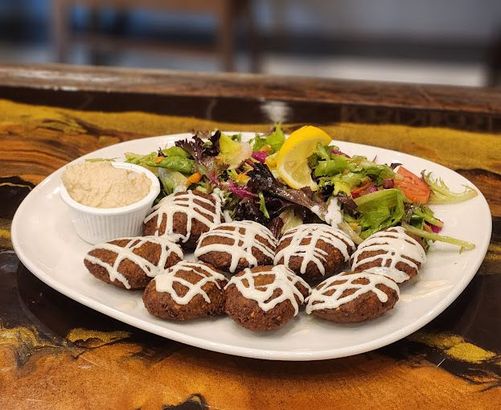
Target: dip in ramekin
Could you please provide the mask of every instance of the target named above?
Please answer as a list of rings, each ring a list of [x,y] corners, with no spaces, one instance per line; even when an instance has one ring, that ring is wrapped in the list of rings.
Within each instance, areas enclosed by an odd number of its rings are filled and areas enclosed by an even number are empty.
[[[87,161],[69,165],[62,176],[61,197],[71,210],[71,218],[77,234],[85,241],[94,244],[122,237],[140,235],[144,219],[160,191],[160,185],[157,177],[150,171],[138,165],[120,162],[106,161]]]

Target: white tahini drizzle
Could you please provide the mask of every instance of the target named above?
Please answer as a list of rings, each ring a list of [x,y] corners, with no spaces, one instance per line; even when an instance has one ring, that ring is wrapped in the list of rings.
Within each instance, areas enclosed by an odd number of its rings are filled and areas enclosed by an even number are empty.
[[[126,277],[118,271],[121,262],[125,260],[129,260],[136,264],[147,276],[154,277],[164,271],[166,260],[174,253],[181,259],[183,258],[183,253],[180,247],[174,243],[170,241],[168,237],[145,236],[145,237],[120,238],[115,240],[126,240],[129,242],[124,246],[119,246],[108,242],[97,245],[91,250],[106,250],[118,254],[112,266],[108,264],[96,257],[88,254],[83,258],[93,264],[99,265],[107,271],[110,281],[119,280],[128,290],[131,287]],[[159,245],[161,250],[159,260],[156,265],[133,252],[147,243],[154,243]]]
[[[347,234],[336,228],[325,224],[304,224],[286,231],[282,237],[280,242],[290,239],[290,244],[276,253],[274,264],[282,263],[287,266],[289,266],[290,257],[302,257],[302,261],[300,269],[301,274],[305,273],[310,262],[314,263],[322,275],[325,275],[325,267],[327,252],[320,248],[318,244],[320,240],[334,247],[340,251],[344,258],[345,262],[349,259],[351,253],[355,248],[354,244]],[[300,244],[303,240],[310,238],[309,244]],[[283,262],[279,261],[283,258]]]
[[[197,259],[210,252],[220,252],[229,254],[231,257],[229,272],[234,273],[241,258],[245,259],[251,268],[258,265],[257,259],[252,253],[252,249],[254,248],[260,251],[266,256],[273,258],[276,244],[276,240],[272,233],[265,226],[253,221],[236,221],[225,223],[215,226],[209,231],[201,235],[196,249],[194,254]],[[232,239],[232,244],[213,243],[215,244],[202,245],[205,239],[210,237]],[[260,237],[268,243],[263,243],[256,239]]]
[[[197,195],[193,191],[189,191],[172,194],[164,198],[156,205],[152,208],[152,212],[147,216],[144,222],[146,223],[153,218],[157,216],[157,222],[156,231],[157,233],[165,217],[166,222],[164,235],[169,236],[176,241],[187,242],[190,237],[193,221],[196,220],[210,228],[214,225],[221,223],[221,199],[216,195],[211,195],[212,199]],[[175,213],[185,213],[187,218],[186,234],[174,233],[173,228],[174,228],[173,219]],[[216,211],[211,211],[213,207]]]
[[[417,270],[426,260],[426,255],[421,245],[413,238],[406,234],[404,228],[400,227],[394,227],[389,229],[375,233],[360,244],[357,250],[352,257],[352,270],[367,263],[382,259],[381,267],[369,269],[368,271],[377,274],[384,275],[389,277],[398,283],[401,283],[409,279],[409,275],[406,273],[397,269],[396,266],[400,261]],[[360,254],[367,251],[384,251],[384,253],[369,257],[360,258]],[[390,262],[389,266],[385,265]]]
[[[208,283],[214,283],[219,289],[223,290],[223,286],[227,281],[224,275],[216,271],[205,264],[195,262],[181,261],[163,273],[154,278],[155,283],[155,287],[158,292],[168,293],[177,304],[182,305],[188,304],[197,295],[201,295],[207,303],[211,303],[210,297],[202,288]],[[179,276],[179,272],[190,270],[201,278],[194,284]],[[178,283],[189,290],[183,296],[179,295],[174,288],[174,283]]]
[[[272,309],[280,303],[288,300],[294,309],[294,316],[298,314],[300,305],[304,303],[305,298],[296,286],[297,282],[301,284],[307,289],[310,289],[309,285],[301,278],[294,274],[290,269],[283,265],[278,265],[273,267],[268,271],[254,272],[249,268],[245,269],[242,275],[233,276],[226,286],[227,289],[233,283],[241,294],[241,295],[247,299],[255,301],[262,310],[266,312]],[[273,280],[270,284],[257,286],[254,279],[262,275],[269,275],[274,274]],[[278,289],[282,291],[279,296],[272,298],[273,292]],[[244,285],[246,281],[248,286]]]
[[[306,307],[306,313],[311,314],[314,310],[335,309],[354,300],[365,293],[372,292],[377,296],[381,303],[386,303],[388,300],[388,295],[383,291],[376,287],[380,284],[392,289],[399,295],[399,287],[393,280],[383,276],[365,272],[351,274],[334,276],[325,280],[316,287],[313,288]],[[366,284],[355,284],[354,282],[359,279],[365,279],[369,282]],[[342,296],[345,291],[353,288],[356,291],[347,296]]]
[[[339,223],[343,222],[343,217],[339,203],[337,198],[331,198],[328,204],[327,211],[327,212],[325,216],[325,222],[334,227],[337,227]]]

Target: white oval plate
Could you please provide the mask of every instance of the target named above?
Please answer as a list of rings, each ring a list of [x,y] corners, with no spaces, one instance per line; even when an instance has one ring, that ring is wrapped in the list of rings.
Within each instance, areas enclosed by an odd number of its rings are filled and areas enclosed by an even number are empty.
[[[431,247],[427,261],[417,280],[402,289],[401,299],[392,311],[377,320],[357,325],[338,325],[310,317],[303,312],[283,329],[274,332],[256,334],[239,327],[226,317],[185,323],[163,321],[148,314],[142,303],[141,292],[131,292],[119,289],[101,282],[88,273],[83,264],[83,257],[91,247],[76,236],[70,220],[69,210],[59,197],[60,177],[63,169],[59,169],[34,188],[18,208],[12,223],[12,242],[21,262],[34,274],[48,285],[65,295],[95,310],[136,327],[164,337],[204,349],[241,356],[272,360],[320,360],[354,355],[376,349],[396,341],[419,329],[437,316],[457,298],[474,276],[484,257],[491,237],[491,216],[486,200],[480,192],[476,198],[460,204],[433,206],[436,215],[446,223],[443,234],[465,239],[476,244],[476,249],[459,254],[458,248],[437,243]],[[463,185],[473,186],[469,181],[453,171],[435,163],[402,153],[358,144],[338,142],[338,146],[346,153],[363,155],[382,163],[400,162],[416,174],[425,169],[442,178],[453,189],[461,189]],[[176,139],[187,138],[191,134],[180,134],[129,141],[101,149],[79,158],[122,158],[125,152],[147,153],[173,143]],[[253,136],[247,132],[244,137]]]

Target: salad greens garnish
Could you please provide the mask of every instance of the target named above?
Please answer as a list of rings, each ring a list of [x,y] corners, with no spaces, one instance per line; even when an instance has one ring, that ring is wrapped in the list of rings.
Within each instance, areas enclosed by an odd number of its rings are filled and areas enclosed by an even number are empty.
[[[364,241],[354,229],[351,224],[346,221],[342,222],[338,224],[339,229],[340,229],[349,235],[353,242],[357,245],[358,245]]]
[[[220,163],[227,165],[228,169],[233,169],[238,167],[241,163],[252,155],[252,150],[250,146],[247,142],[242,142],[240,136],[235,136],[221,135],[219,141],[219,145],[220,151],[216,158]]]
[[[382,185],[384,181],[394,178],[395,174],[389,166],[371,161],[364,157],[360,156],[356,156],[350,157],[340,152],[337,147],[327,146],[318,146],[314,155],[309,159],[309,163],[313,170],[313,175],[318,178],[319,188],[332,190],[332,194],[336,196],[341,193],[355,197],[368,193],[376,191],[378,186]]]
[[[154,152],[146,155],[140,155],[132,153],[126,153],[125,155],[126,161],[135,164],[150,168],[165,168],[173,171],[177,171],[185,174],[189,174],[193,172],[195,168],[195,161],[189,158],[187,154],[183,150],[183,155],[179,155],[178,151],[173,151],[165,150],[161,156]]]
[[[403,223],[402,225],[408,234],[415,236],[432,241],[438,241],[451,244],[460,247],[460,250],[471,250],[475,248],[475,244],[455,238],[438,234],[414,227],[414,226]]]
[[[360,186],[364,183],[370,180],[364,175],[360,173],[349,172],[344,173],[340,173],[331,177],[320,178],[319,186],[323,188],[331,186],[333,190],[333,195],[338,195],[339,193],[343,193],[349,195],[351,194],[353,189]]]
[[[322,218],[327,212],[327,204],[322,200],[314,196],[313,192],[304,189],[298,190],[287,187],[276,179],[270,170],[267,165],[257,162],[253,164],[253,169],[248,173],[250,178],[247,185],[253,192],[261,192],[280,199],[294,205],[297,205],[311,211]]]
[[[360,216],[357,221],[360,227],[360,231],[359,236],[364,239],[376,232],[398,224],[402,220],[405,215],[404,196],[398,189],[389,189],[373,192],[359,197],[354,200],[357,206]]]
[[[203,176],[207,178],[210,183],[214,184],[214,186],[218,186],[218,178],[220,174],[224,169],[223,165],[216,161],[216,156],[220,153],[219,144],[221,135],[221,131],[215,131],[206,142],[197,134],[194,135],[191,140],[181,140],[175,142],[175,146],[181,148],[189,154],[195,161],[195,170]]]
[[[175,192],[179,190],[179,186],[180,187],[184,188],[180,190],[183,190],[186,185],[187,179],[182,173],[163,168],[159,168],[157,174],[159,179],[166,194],[170,194]]]
[[[252,145],[252,151],[257,152],[263,151],[269,154],[275,153],[280,149],[283,144],[285,140],[285,135],[282,129],[280,124],[276,124],[272,132],[267,135],[262,136],[258,135],[251,141]]]
[[[278,178],[276,161],[286,137],[280,124],[276,124],[269,133],[256,136],[248,142],[238,134],[231,135],[220,132],[197,132],[189,139],[177,141],[174,146],[144,155],[125,153],[126,161],[144,166],[157,173],[162,185],[162,196],[189,189],[198,189],[208,193],[215,192],[222,198],[225,214],[236,220],[253,220],[266,225],[277,235],[301,223],[342,221],[337,226],[349,235],[357,244],[374,233],[393,226],[403,226],[408,233],[420,241],[426,249],[430,241],[441,241],[458,246],[462,249],[473,249],[473,244],[438,234],[444,226],[444,222],[437,218],[427,205],[460,202],[474,197],[478,192],[467,186],[463,192],[452,192],[441,178],[434,179],[430,173],[422,172],[421,176],[416,175],[399,164],[384,165],[360,155],[349,156],[336,146],[318,144],[312,155],[308,157],[307,165],[311,171],[311,176],[318,189],[315,193],[309,188],[293,189]],[[339,218],[332,218],[331,202],[338,207],[334,211],[342,214]]]
[[[259,192],[258,197],[259,195],[259,201],[260,205],[259,208],[262,213],[266,219],[270,219],[270,215],[267,209],[266,204],[265,198],[263,192]]]
[[[431,209],[426,206],[420,205],[418,206],[410,206],[409,208],[410,212],[408,212],[409,216],[408,220],[411,225],[420,229],[424,229],[428,225],[433,231],[438,232],[441,230],[444,224],[441,220],[435,217]]]
[[[423,180],[427,183],[431,190],[431,194],[429,204],[442,204],[462,202],[475,197],[479,194],[472,187],[464,186],[464,191],[456,193],[451,191],[444,182],[441,178],[433,179],[431,172],[427,173],[423,171],[422,174]]]
[[[170,157],[174,156],[178,157],[189,158],[189,154],[183,149],[179,147],[175,146],[174,146],[164,149],[159,149],[159,153],[158,154],[159,156]]]
[[[333,176],[339,174],[348,168],[348,158],[340,155],[333,155],[331,159],[318,161],[318,162],[314,169],[314,176],[318,177],[327,176]]]

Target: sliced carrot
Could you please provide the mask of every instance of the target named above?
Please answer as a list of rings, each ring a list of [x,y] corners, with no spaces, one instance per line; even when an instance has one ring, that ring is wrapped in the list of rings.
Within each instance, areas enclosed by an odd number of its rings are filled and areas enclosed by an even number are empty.
[[[402,166],[400,166],[397,171],[397,175],[394,181],[396,188],[400,189],[407,199],[415,203],[422,204],[426,204],[429,200],[430,195],[431,191],[428,185],[419,177]]]
[[[201,179],[202,177],[201,173],[197,172],[195,172],[187,178],[186,183],[187,186],[198,183]]]

